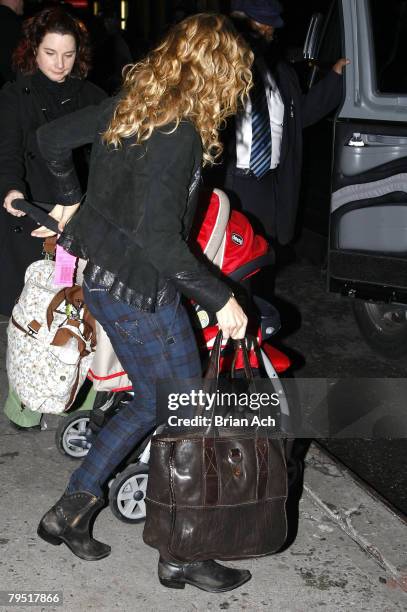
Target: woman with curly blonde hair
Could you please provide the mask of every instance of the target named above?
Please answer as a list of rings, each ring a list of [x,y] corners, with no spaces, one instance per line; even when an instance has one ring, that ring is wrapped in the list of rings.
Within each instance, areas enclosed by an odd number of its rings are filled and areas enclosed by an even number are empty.
[[[58,202],[65,206],[60,223],[61,230],[78,206],[81,195],[72,164],[71,150],[85,142],[93,142],[87,197],[79,211],[64,229],[59,243],[73,254],[88,260],[84,275],[84,292],[87,305],[104,328],[136,391],[134,399],[103,428],[80,467],[73,474],[64,495],[43,517],[37,533],[51,544],[65,543],[80,559],[99,560],[110,553],[110,547],[91,538],[90,521],[104,503],[104,488],[110,475],[130,452],[156,426],[155,387],[157,380],[194,378],[201,376],[201,366],[194,336],[185,309],[179,302],[179,293],[192,299],[217,315],[218,324],[225,337],[244,338],[247,319],[227,285],[190,252],[186,240],[195,214],[202,162],[211,165],[222,151],[218,132],[226,117],[234,113],[250,89],[252,54],[227,18],[219,15],[200,14],[191,17],[173,27],[162,43],[143,60],[127,69],[122,91],[118,97],[97,107],[91,107],[40,129],[38,135],[39,145],[59,188]],[[248,571],[224,567],[211,560],[187,564],[168,557],[159,561],[159,579],[167,587],[182,588],[187,583],[208,591],[226,591],[241,585],[251,577]],[[46,230],[40,229],[33,234],[43,236]]]
[[[126,74],[123,89],[123,96],[114,111],[114,115],[104,136],[105,143],[119,146],[121,139],[136,135],[139,143],[148,140],[154,130],[175,122],[174,131],[182,120],[188,118],[194,125],[202,140],[204,163],[213,163],[221,153],[223,147],[219,141],[219,129],[227,117],[237,112],[239,100],[243,102],[248,93],[251,75],[248,65],[252,60],[250,52],[237,37],[230,23],[225,28],[225,17],[203,15],[185,20],[173,29],[162,43],[144,60],[130,67]],[[211,29],[211,23],[217,24],[215,28]]]

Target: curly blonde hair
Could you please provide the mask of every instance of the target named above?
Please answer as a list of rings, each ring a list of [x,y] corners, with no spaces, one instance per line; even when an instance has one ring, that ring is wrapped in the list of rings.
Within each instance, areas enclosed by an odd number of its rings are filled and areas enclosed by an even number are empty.
[[[253,55],[247,44],[237,32],[228,17],[216,14],[196,14],[184,20],[172,28],[159,46],[149,53],[145,59],[126,68],[121,98],[116,107],[109,125],[103,136],[104,143],[119,147],[123,138],[135,136],[138,144],[148,140],[154,129],[175,122],[174,131],[182,119],[189,119],[195,126],[202,140],[204,163],[214,163],[221,153],[223,148],[219,138],[219,130],[224,124],[227,117],[237,112],[239,103],[244,101],[252,84],[251,66],[253,61]]]

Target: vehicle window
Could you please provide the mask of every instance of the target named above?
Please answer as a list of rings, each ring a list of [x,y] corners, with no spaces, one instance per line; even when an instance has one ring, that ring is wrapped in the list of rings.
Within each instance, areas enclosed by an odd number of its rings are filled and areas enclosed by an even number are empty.
[[[309,84],[314,84],[326,75],[327,71],[329,71],[339,58],[343,57],[342,44],[342,27],[339,10],[338,2],[334,2],[331,6],[326,21],[319,49],[318,54],[318,60],[317,64],[319,68],[312,76]]]
[[[340,20],[338,3],[336,1],[332,6],[328,17],[323,37],[319,51],[318,58],[321,64],[330,67],[343,55],[342,50],[342,39],[341,41],[342,26]]]
[[[382,93],[407,93],[407,71],[406,67],[407,47],[407,0],[370,0],[371,19],[376,65],[376,86],[378,91]]]

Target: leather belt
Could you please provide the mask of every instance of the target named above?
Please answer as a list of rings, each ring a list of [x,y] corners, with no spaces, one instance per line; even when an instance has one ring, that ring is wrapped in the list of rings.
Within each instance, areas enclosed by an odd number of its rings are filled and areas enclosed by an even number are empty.
[[[235,168],[231,169],[231,174],[241,177],[246,177],[257,178],[253,172],[250,168],[243,168],[233,167]],[[270,169],[262,178],[267,177],[271,175],[276,173],[278,167],[274,169]],[[258,179],[256,180],[260,180],[262,179]]]

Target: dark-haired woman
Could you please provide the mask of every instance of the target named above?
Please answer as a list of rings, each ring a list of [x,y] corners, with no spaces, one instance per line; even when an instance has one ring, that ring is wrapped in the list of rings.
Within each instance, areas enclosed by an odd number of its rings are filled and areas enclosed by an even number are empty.
[[[14,55],[14,64],[18,74],[16,81],[6,84],[0,92],[0,259],[3,267],[0,276],[0,313],[8,316],[23,287],[24,275],[27,266],[42,256],[42,242],[30,235],[36,224],[14,209],[12,203],[14,199],[24,197],[41,202],[55,202],[55,196],[50,187],[50,175],[37,147],[35,135],[37,128],[45,123],[91,104],[96,104],[106,97],[103,91],[85,79],[90,67],[90,51],[87,32],[83,24],[60,8],[44,10],[24,22],[22,39]],[[83,157],[79,155],[77,160],[82,169],[82,181],[85,175]]]

